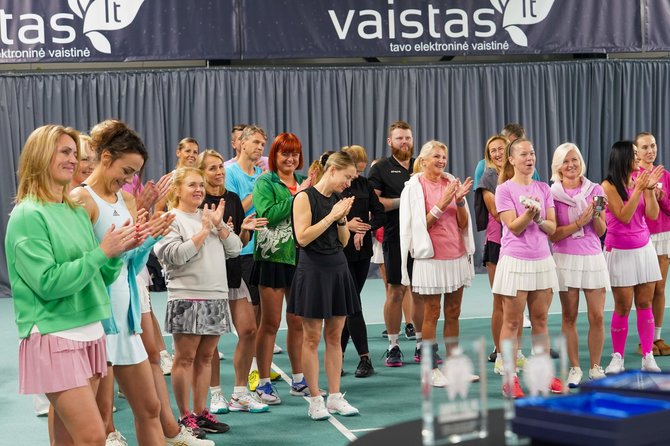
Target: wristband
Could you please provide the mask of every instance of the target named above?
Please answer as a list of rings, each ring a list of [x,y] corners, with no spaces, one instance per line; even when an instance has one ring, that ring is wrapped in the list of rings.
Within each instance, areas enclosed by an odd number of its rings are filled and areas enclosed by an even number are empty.
[[[466,203],[464,199],[463,198],[460,202],[458,201],[456,202],[456,206],[459,207],[464,207]]]
[[[434,205],[429,212],[431,215],[437,219],[441,218],[441,216],[445,213],[436,205]]]
[[[400,206],[400,198],[393,198],[395,199],[391,199],[391,204],[392,202],[391,209],[393,210],[398,209]]]

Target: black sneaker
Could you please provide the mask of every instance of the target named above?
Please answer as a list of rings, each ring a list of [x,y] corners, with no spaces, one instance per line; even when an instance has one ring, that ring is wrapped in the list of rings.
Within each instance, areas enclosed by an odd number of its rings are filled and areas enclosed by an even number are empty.
[[[382,337],[384,338],[388,338],[388,334],[387,330],[384,330],[382,333]]]
[[[396,345],[391,348],[385,352],[386,359],[384,364],[388,367],[400,367],[403,365],[402,358],[403,356],[398,345]]]
[[[198,426],[197,422],[197,418],[193,413],[180,419],[177,423],[191,430],[194,436],[198,439],[205,439],[206,435],[205,431]]]
[[[216,417],[206,410],[205,410],[199,415],[198,415],[196,420],[198,427],[208,433],[223,433],[227,432],[230,428],[230,426],[224,423],[218,421]]]
[[[495,363],[495,362],[497,358],[497,349],[494,348],[493,352],[488,356],[488,362]]]
[[[559,353],[553,349],[550,348],[550,357],[553,359],[558,359],[559,357]]]
[[[359,378],[363,378],[371,376],[375,372],[369,356],[361,356],[360,361],[355,372],[355,377]]]
[[[432,362],[433,368],[437,368],[437,366],[443,362],[442,358],[439,356],[438,349],[438,345],[434,343],[432,350]]]
[[[407,323],[405,326],[405,335],[408,340],[415,340],[416,338],[416,333],[415,328],[412,323]]]
[[[413,359],[415,363],[421,363],[422,357],[422,347],[419,345],[417,345],[416,349],[415,347],[414,357]]]

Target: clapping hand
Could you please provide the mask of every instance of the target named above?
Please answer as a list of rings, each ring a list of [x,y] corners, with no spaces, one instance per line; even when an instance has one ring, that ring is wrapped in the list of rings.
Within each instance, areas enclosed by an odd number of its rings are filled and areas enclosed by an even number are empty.
[[[337,221],[345,217],[349,212],[352,206],[355,197],[351,196],[351,197],[344,198],[337,202],[333,207],[329,215],[330,215],[333,221]]]
[[[473,181],[471,177],[468,177],[461,185],[460,179],[456,180],[458,186],[455,192],[455,197],[457,203],[464,199],[467,194],[471,191],[473,185]]]
[[[245,217],[242,223],[241,229],[246,230],[252,232],[258,228],[264,227],[268,224],[268,220],[265,218],[255,218],[256,213],[255,212]]]
[[[206,203],[203,209],[209,209],[212,226],[218,229],[221,225],[225,208],[225,200],[221,199],[220,198],[218,206],[213,204],[208,208]]]
[[[127,219],[122,226],[117,229],[113,223],[104,235],[100,243],[100,247],[108,258],[118,257],[122,253],[133,249],[141,245],[145,240],[148,235],[148,228],[146,223],[139,223],[132,225],[130,219]]]
[[[355,217],[348,221],[347,226],[350,231],[357,234],[360,233],[364,234],[371,229],[370,225],[362,221],[362,219],[358,217]]]

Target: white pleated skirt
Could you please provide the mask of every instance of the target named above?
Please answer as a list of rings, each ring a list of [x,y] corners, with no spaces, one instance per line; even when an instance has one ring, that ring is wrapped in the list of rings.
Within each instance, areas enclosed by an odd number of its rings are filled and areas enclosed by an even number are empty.
[[[670,255],[670,231],[666,231],[661,233],[651,234],[651,240],[653,244],[655,250],[658,256],[665,255],[667,256]]]
[[[570,288],[585,289],[584,290],[606,288],[604,289],[611,290],[609,274],[603,252],[593,255],[578,255],[559,253],[554,253],[553,257],[556,264],[556,269],[560,291],[566,291]]]
[[[551,289],[553,293],[559,290],[558,280],[556,272],[556,266],[554,260],[551,256],[540,260],[524,260],[518,259],[505,255],[498,262],[492,288],[493,293],[505,296],[516,296],[518,291],[533,291],[547,289]]]
[[[375,237],[372,237],[373,243],[373,254],[371,259],[371,263],[375,264],[380,265],[384,263],[384,259],[382,247],[382,243],[378,241]]]
[[[474,269],[469,256],[466,254],[458,259],[450,260],[418,259],[414,259],[412,274],[412,291],[422,295],[435,295],[453,292],[464,286],[469,287],[474,276]]]
[[[660,280],[661,274],[656,252],[650,239],[650,241],[644,246],[636,249],[617,249],[613,248],[609,251],[604,251],[604,255],[606,260],[610,276],[610,282],[612,287],[628,287]]]

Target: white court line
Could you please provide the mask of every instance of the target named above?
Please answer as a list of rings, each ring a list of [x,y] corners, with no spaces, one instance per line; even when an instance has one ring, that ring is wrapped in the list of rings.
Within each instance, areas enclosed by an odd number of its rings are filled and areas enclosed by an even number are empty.
[[[367,432],[376,431],[381,429],[383,428],[363,428],[361,429],[353,429],[350,431],[356,433],[363,432]]]

